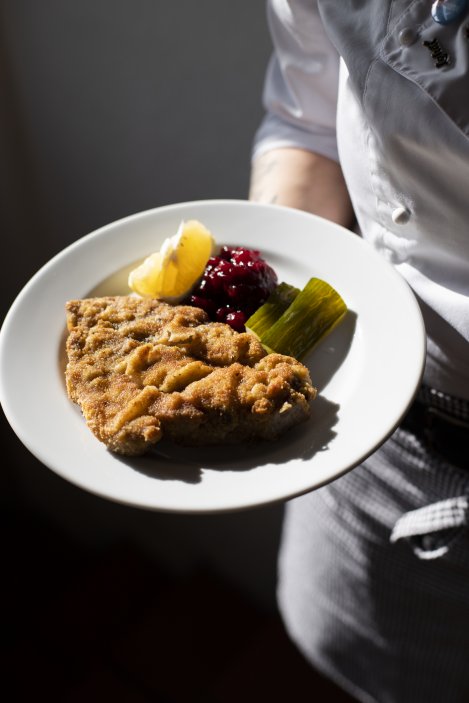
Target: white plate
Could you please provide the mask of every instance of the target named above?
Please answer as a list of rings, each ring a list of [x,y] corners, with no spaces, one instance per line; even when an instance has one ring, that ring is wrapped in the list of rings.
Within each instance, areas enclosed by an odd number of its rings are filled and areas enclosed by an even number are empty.
[[[417,302],[404,280],[366,243],[356,235],[325,220],[289,208],[259,205],[242,201],[203,201],[166,206],[125,218],[84,237],[57,255],[32,278],[16,299],[5,320],[0,336],[0,391],[4,413],[21,441],[40,461],[67,480],[98,495],[135,506],[168,511],[209,512],[233,510],[284,500],[317,488],[356,466],[391,434],[413,399],[423,371],[425,348],[424,328]],[[350,311],[346,319],[304,360],[321,395],[313,403],[313,419],[294,429],[278,442],[232,448],[184,449],[161,443],[154,454],[139,458],[121,458],[109,452],[88,430],[78,407],[67,398],[64,382],[65,301],[92,295],[127,293],[126,274],[133,264],[159,248],[164,238],[175,233],[181,219],[198,218],[213,232],[219,244],[242,244],[259,249],[283,281],[302,287],[312,275],[323,278],[340,291]]]

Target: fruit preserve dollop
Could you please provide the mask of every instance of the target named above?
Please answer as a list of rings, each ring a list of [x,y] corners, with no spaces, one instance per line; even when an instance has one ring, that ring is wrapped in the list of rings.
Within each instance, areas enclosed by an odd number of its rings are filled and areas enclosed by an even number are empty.
[[[240,247],[223,246],[219,254],[209,259],[202,277],[194,288],[186,303],[204,309],[209,315],[211,320],[228,324],[236,331],[241,332],[245,330],[245,322],[265,301],[277,285],[277,275],[270,265],[261,257],[259,251]]]

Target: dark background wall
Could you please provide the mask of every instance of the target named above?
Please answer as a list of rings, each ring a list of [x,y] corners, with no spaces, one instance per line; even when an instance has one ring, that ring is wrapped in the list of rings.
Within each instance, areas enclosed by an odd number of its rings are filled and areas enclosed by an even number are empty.
[[[24,284],[50,257],[73,241],[104,224],[134,212],[174,202],[212,198],[243,198],[247,195],[251,139],[262,114],[261,97],[263,76],[270,52],[264,2],[200,0],[4,0],[0,4],[0,169],[2,245],[1,319]],[[35,526],[41,519],[62,532],[65,539],[93,549],[124,539],[133,542],[171,569],[182,571],[200,562],[208,563],[270,608],[274,604],[275,562],[283,506],[273,506],[230,515],[190,516],[144,512],[109,503],[80,491],[48,471],[25,450],[2,417],[4,459],[0,487],[6,538],[14,548],[18,521]]]

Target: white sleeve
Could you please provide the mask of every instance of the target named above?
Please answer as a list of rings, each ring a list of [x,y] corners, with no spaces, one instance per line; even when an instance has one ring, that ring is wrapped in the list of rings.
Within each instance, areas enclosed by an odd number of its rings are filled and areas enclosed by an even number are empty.
[[[336,137],[336,120],[339,62],[339,55],[326,35],[315,0],[268,0],[267,13],[274,51],[267,70],[264,88],[263,99],[266,115],[255,135],[253,150],[253,157],[276,147],[301,147],[338,161]]]

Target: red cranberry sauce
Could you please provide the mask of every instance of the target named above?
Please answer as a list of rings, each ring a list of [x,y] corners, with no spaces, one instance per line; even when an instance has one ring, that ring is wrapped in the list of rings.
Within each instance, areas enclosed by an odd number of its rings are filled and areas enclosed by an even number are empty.
[[[223,246],[218,256],[211,257],[207,263],[203,276],[193,290],[186,303],[204,309],[209,315],[211,320],[228,324],[236,331],[241,332],[245,331],[245,322],[265,301],[277,285],[277,276],[273,269],[261,257],[259,251],[240,247]]]

